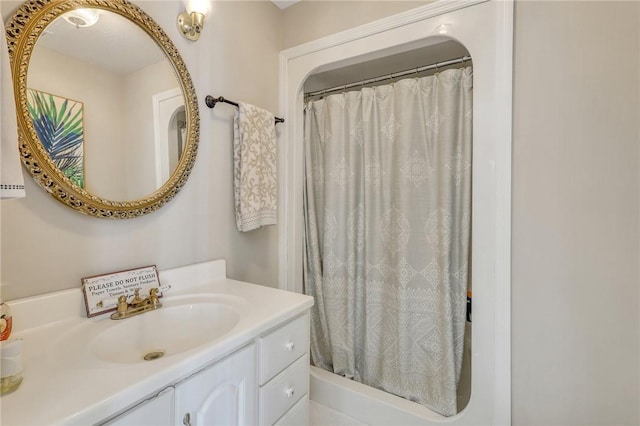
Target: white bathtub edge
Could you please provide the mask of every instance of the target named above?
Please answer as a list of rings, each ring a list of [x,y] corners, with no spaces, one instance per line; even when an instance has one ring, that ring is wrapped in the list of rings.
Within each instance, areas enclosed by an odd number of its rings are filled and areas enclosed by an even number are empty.
[[[342,413],[357,420],[372,426],[395,425],[410,425],[441,424],[449,419],[420,405],[396,396],[340,376],[311,365],[310,388],[310,400]]]

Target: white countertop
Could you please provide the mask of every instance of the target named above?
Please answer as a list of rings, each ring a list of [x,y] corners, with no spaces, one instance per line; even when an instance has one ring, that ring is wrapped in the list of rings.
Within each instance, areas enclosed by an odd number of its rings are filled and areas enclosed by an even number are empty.
[[[163,299],[167,304],[180,299],[202,296],[226,298],[240,313],[240,319],[231,332],[191,350],[149,362],[133,364],[118,364],[86,359],[86,342],[70,342],[64,338],[67,334],[87,335],[108,325],[108,315],[95,319],[86,318],[82,293],[77,289],[8,302],[13,311],[14,332],[10,338],[22,338],[24,342],[23,359],[24,379],[17,391],[1,397],[0,423],[4,426],[17,425],[94,424],[130,406],[167,385],[171,384],[230,354],[280,323],[305,311],[314,304],[311,297],[225,278],[225,263],[219,260],[160,272],[161,283],[173,286]]]

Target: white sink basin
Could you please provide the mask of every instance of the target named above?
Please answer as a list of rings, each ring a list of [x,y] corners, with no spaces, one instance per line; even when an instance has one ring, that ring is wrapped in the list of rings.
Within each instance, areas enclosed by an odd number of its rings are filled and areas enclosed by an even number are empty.
[[[89,353],[99,359],[110,363],[129,364],[145,362],[187,351],[214,340],[229,332],[239,322],[239,313],[234,307],[224,303],[207,301],[167,306],[126,319],[115,321],[110,320],[113,324],[90,340],[87,348]]]

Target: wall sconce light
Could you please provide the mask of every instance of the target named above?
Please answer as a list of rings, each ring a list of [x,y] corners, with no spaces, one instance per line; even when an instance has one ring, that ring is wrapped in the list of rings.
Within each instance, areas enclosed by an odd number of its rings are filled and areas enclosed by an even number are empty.
[[[178,17],[178,26],[182,34],[188,39],[193,41],[198,40],[204,25],[205,16],[208,10],[208,0],[190,0],[192,1],[187,1],[186,12],[181,13]]]

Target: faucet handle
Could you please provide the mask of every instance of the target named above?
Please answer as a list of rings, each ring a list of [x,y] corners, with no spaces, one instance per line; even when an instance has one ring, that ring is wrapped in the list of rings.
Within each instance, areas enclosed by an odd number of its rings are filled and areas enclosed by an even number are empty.
[[[158,292],[159,292],[158,288],[151,288],[149,291],[149,302],[154,306],[161,306],[159,299]]]
[[[118,298],[107,298],[109,299],[104,299],[99,301],[96,305],[96,307],[105,308],[110,308],[116,306],[118,303]]]
[[[158,289],[160,292],[162,296],[163,296],[165,292],[169,291],[172,287],[170,284],[167,284],[160,286]]]

